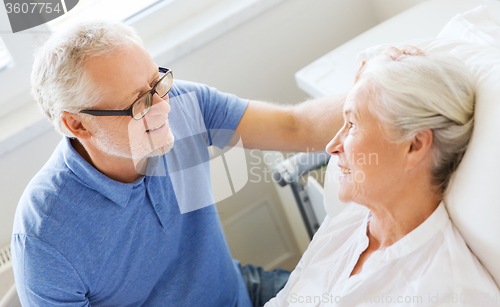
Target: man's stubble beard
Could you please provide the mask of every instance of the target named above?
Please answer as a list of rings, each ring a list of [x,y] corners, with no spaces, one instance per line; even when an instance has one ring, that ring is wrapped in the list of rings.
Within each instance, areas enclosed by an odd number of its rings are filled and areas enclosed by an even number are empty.
[[[172,149],[174,144],[174,136],[170,128],[168,130],[165,134],[166,143],[161,146],[158,149],[153,142],[151,145],[151,138],[146,142],[135,142],[130,140],[120,140],[109,134],[103,133],[103,129],[96,125],[96,131],[94,134],[94,144],[97,149],[111,156],[130,159],[137,161],[142,160],[146,158],[164,155]],[[158,137],[154,138],[158,140]]]

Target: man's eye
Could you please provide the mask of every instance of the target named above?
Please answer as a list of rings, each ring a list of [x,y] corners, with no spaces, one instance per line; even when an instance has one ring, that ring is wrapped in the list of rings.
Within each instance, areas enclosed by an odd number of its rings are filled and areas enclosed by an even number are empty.
[[[351,122],[348,122],[348,129],[350,129],[356,126]]]

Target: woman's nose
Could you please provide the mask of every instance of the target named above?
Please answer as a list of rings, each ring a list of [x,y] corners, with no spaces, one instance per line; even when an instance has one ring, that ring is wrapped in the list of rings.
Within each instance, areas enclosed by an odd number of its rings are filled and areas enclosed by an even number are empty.
[[[327,145],[325,150],[330,154],[333,155],[339,154],[339,153],[343,152],[343,144],[342,140],[341,133],[343,130],[342,128],[336,135]]]

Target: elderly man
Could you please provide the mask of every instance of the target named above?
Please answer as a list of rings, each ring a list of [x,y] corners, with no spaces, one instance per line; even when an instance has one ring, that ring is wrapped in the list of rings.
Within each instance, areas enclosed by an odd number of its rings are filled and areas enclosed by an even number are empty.
[[[221,227],[211,190],[207,146],[215,145],[222,148],[228,144],[235,130],[240,136],[244,147],[270,150],[321,151],[342,125],[341,111],[343,98],[322,100],[301,104],[295,107],[281,107],[262,102],[243,100],[204,85],[183,81],[173,81],[172,71],[155,64],[132,29],[120,23],[101,21],[81,24],[62,33],[54,34],[36,56],[32,77],[33,94],[41,108],[54,124],[55,128],[65,136],[47,163],[28,185],[20,201],[16,215],[11,246],[17,287],[22,306],[252,306],[240,267],[232,261]],[[254,283],[251,293],[263,296],[250,298],[254,304],[262,304],[279,290],[280,280],[271,274],[265,281]]]

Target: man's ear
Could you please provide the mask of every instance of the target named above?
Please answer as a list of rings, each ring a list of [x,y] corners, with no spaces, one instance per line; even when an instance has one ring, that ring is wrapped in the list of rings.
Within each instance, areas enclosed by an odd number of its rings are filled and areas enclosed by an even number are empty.
[[[67,112],[64,111],[61,115],[61,119],[66,128],[77,138],[82,139],[86,139],[90,138],[91,134],[88,130],[82,118],[76,114]]]
[[[419,163],[424,160],[424,159],[431,149],[432,144],[433,140],[433,134],[431,129],[427,129],[420,132],[409,142],[407,146],[406,159],[406,166],[408,170],[414,167]]]

